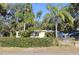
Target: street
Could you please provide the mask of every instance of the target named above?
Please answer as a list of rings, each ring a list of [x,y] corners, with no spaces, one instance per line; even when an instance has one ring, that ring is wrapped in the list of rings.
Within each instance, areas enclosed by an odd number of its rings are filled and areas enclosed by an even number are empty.
[[[79,55],[79,48],[75,47],[70,47],[72,48],[68,47],[44,47],[38,48],[40,47],[36,48],[18,48],[14,47],[16,48],[10,47],[0,47],[0,55]]]

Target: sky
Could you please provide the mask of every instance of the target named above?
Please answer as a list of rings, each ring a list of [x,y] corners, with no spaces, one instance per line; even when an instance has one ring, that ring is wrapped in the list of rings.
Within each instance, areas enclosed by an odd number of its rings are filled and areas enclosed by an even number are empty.
[[[48,14],[48,10],[46,9],[47,3],[32,3],[33,11],[35,14],[40,10],[42,10],[42,16],[40,20],[41,21],[43,17],[47,12]],[[68,3],[52,3],[53,6],[59,6],[57,7],[61,8],[68,5]]]

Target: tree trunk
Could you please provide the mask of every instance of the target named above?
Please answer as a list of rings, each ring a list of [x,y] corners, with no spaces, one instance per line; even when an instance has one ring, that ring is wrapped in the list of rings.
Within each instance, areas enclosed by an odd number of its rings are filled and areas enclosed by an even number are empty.
[[[25,22],[24,24],[24,32],[25,30]]]
[[[10,32],[10,37],[12,37],[12,32]]]
[[[58,25],[56,21],[55,27],[56,25],[55,29],[56,27],[56,33],[55,31],[56,37],[57,38],[58,37],[58,33],[57,28]]]
[[[19,31],[16,31],[16,38],[20,38],[19,33]]]

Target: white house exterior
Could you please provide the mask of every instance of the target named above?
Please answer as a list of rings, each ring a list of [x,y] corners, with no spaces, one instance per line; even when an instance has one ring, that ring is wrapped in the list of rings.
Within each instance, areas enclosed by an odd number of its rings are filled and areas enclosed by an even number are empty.
[[[46,35],[45,36],[46,32],[55,32],[51,30],[34,30],[30,37],[33,38],[44,38]],[[16,31],[16,38],[20,38],[22,36],[19,35],[19,31]]]
[[[41,38],[45,37],[45,32],[39,32],[39,36],[37,37]]]
[[[41,38],[45,37],[45,33],[48,32],[54,32],[50,30],[34,30],[34,31],[31,35],[30,37],[33,38]]]

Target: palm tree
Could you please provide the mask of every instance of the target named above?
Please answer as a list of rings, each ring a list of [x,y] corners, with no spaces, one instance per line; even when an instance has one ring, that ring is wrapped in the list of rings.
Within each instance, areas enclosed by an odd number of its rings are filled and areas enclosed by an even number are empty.
[[[36,15],[36,17],[38,20],[39,22],[39,20],[42,15],[42,11],[40,10],[39,10]]]
[[[74,27],[76,31],[78,27],[79,29],[79,16],[77,16],[76,20],[74,22]]]
[[[20,19],[20,22],[18,22],[18,26],[22,26],[20,27],[24,26],[23,27],[24,32],[26,29],[26,25],[28,28],[27,23],[29,25],[33,25],[34,23],[34,14],[32,9],[32,5],[29,3],[25,4],[17,4],[15,16],[19,19]]]
[[[52,20],[51,19],[51,15],[48,13],[44,15],[43,20],[41,25],[41,29],[49,30],[54,29],[54,25]]]
[[[36,22],[35,27],[40,27],[40,22],[41,24],[40,20],[42,15],[42,10],[39,10],[36,15]]]
[[[5,16],[6,14],[6,9],[8,5],[7,3],[1,3],[0,6],[0,15]]]
[[[62,22],[63,24],[63,22],[66,23],[64,22],[68,23],[70,23],[68,24],[72,26],[73,24],[74,19],[73,18],[68,11],[67,12],[64,8],[62,9],[58,9],[58,7],[54,7],[51,5],[47,5],[47,9],[50,11],[50,15],[51,15],[49,18],[53,17],[53,21],[55,22],[56,34],[55,32],[56,36],[57,39],[58,36],[57,31],[58,23]]]
[[[79,19],[78,21],[79,17],[79,3],[71,3],[68,8],[68,10],[73,17],[75,18],[74,23],[74,29],[76,30],[78,26],[79,21],[78,23]]]

